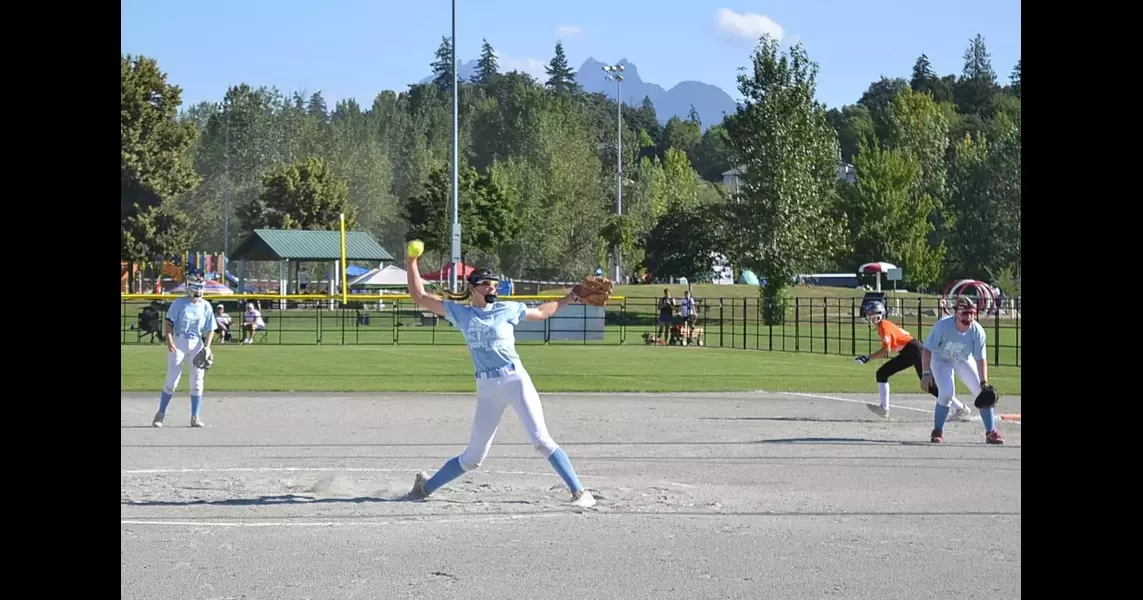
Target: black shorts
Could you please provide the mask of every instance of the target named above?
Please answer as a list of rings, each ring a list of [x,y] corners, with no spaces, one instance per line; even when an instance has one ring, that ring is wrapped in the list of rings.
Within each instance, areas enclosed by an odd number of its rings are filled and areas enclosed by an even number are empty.
[[[923,348],[920,342],[914,339],[907,343],[898,355],[888,361],[877,370],[876,377],[877,382],[882,383],[886,383],[890,377],[910,367],[913,367],[919,380],[922,374],[922,352]]]

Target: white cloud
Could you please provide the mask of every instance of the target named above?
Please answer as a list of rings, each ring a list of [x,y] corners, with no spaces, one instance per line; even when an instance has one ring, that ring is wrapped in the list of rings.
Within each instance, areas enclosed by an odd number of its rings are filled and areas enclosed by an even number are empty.
[[[512,71],[518,71],[526,73],[542,81],[547,79],[545,68],[547,64],[546,61],[534,58],[499,57],[498,62],[499,70],[504,73]]]
[[[715,15],[715,23],[720,31],[731,36],[756,41],[764,34],[768,34],[780,42],[785,34],[784,28],[766,16],[748,12],[741,14],[726,8],[720,8]]]
[[[556,28],[556,34],[557,38],[583,37],[583,32],[579,26],[575,25],[561,25]]]

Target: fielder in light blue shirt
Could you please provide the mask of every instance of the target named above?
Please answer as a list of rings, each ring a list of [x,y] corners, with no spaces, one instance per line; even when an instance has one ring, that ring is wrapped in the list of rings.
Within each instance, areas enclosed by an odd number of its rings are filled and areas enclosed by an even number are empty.
[[[973,319],[965,332],[958,331],[956,317],[948,316],[937,321],[934,325],[924,344],[924,348],[931,352],[934,359],[943,361],[950,364],[970,360],[968,359],[986,360],[986,333],[983,327]]]
[[[167,311],[164,324],[164,332],[168,353],[168,363],[166,377],[160,399],[159,409],[152,420],[152,427],[162,427],[172,397],[178,386],[185,363],[191,362],[189,389],[191,404],[191,427],[204,427],[200,414],[205,369],[193,366],[193,359],[202,351],[208,359],[211,355],[211,346],[217,324],[211,303],[203,298],[205,282],[198,274],[188,274],[186,285],[186,295],[175,299]]]
[[[931,434],[931,443],[943,442],[943,426],[950,410],[950,405],[955,396],[955,384],[954,375],[968,387],[974,398],[979,397],[983,389],[992,389],[987,382],[988,372],[985,329],[976,321],[977,309],[974,301],[964,296],[956,298],[954,315],[943,318],[936,322],[925,341],[922,356],[922,391],[928,391],[930,382],[935,382],[938,392],[934,416],[934,429]],[[974,403],[980,410],[981,419],[986,431],[985,442],[991,444],[1003,444],[1003,439],[994,426],[993,406],[989,405],[985,397]]]
[[[172,334],[176,337],[196,338],[200,339],[205,338],[206,334],[215,330],[217,326],[214,313],[210,302],[200,297],[192,302],[191,296],[182,296],[172,302],[166,314],[166,320],[170,322]]]

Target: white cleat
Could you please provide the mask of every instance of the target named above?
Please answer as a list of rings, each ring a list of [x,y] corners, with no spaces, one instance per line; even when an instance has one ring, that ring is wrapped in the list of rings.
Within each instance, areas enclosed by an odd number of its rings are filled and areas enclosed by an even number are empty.
[[[890,412],[888,408],[884,408],[878,405],[867,404],[867,408],[872,412],[877,415],[883,418],[887,418]]]
[[[571,502],[572,505],[583,508],[588,508],[592,507],[596,504],[596,500],[586,488],[577,492],[573,492]]]
[[[201,428],[206,426],[199,416],[192,416],[190,426],[193,428]]]
[[[153,419],[152,426],[155,427],[162,427],[165,415],[162,411],[156,413]]]
[[[966,422],[972,420],[972,411],[967,405],[962,408],[954,409],[952,415],[952,420],[958,421],[962,421]]]

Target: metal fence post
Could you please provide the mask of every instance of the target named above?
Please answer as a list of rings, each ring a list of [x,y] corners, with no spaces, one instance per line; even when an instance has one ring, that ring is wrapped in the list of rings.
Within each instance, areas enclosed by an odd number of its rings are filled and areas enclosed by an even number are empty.
[[[917,298],[917,333],[916,337],[918,341],[923,342],[923,302],[922,298]],[[937,308],[939,314],[939,303]]]
[[[768,325],[768,350],[773,352],[773,332],[775,319],[773,318],[775,314],[774,306],[772,305],[772,300],[767,300],[771,303],[768,307],[771,315],[770,321]],[[785,308],[783,304],[782,309],[784,318],[784,312]],[[783,326],[784,328],[784,321]]]
[[[800,298],[795,297],[795,352],[800,352]]]
[[[755,315],[757,326],[755,329],[755,349],[760,349],[760,331],[764,320],[764,316],[761,299],[756,299],[755,302],[756,306]]]
[[[621,310],[620,327],[620,345],[625,344],[626,338],[626,312],[627,300],[628,299],[624,298],[620,305]]]
[[[999,306],[997,306],[995,315],[994,326],[995,335],[994,336],[994,365],[999,367],[1000,341],[1000,315]]]
[[[724,312],[724,298],[719,297],[719,302],[719,346],[720,348],[724,347],[723,330]]]
[[[748,314],[748,299],[743,297],[743,349],[748,349],[748,328],[749,330],[748,321],[749,323]]]
[[[824,298],[823,319],[823,353],[828,355],[828,298]]]

